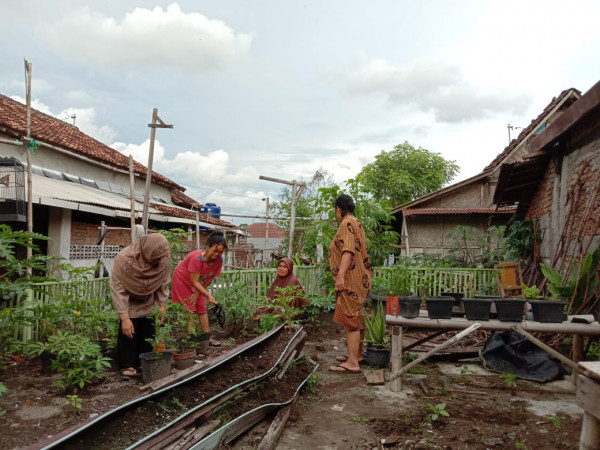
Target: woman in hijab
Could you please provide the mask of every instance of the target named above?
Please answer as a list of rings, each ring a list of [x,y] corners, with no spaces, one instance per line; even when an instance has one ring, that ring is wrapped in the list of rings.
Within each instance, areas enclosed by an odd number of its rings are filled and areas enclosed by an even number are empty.
[[[290,258],[284,257],[279,262],[277,268],[277,276],[266,295],[268,299],[275,300],[277,295],[280,294],[276,288],[284,289],[289,286],[300,286],[296,291],[296,296],[290,299],[290,305],[297,309],[302,309],[309,304],[307,300],[306,300],[304,291],[299,281],[293,273],[293,263]],[[261,307],[254,313],[254,320],[259,320],[261,314],[271,314],[278,313],[274,307]]]
[[[169,286],[171,263],[171,255],[168,241],[163,235],[156,233],[142,237],[140,241],[121,250],[114,260],[110,281],[110,288],[115,309],[121,319],[117,341],[117,356],[118,364],[121,374],[128,377],[136,376],[138,372],[136,368],[140,366],[139,354],[152,351],[152,345],[147,339],[153,340],[155,335],[155,325],[153,320],[148,317],[157,304],[164,317],[169,296]]]

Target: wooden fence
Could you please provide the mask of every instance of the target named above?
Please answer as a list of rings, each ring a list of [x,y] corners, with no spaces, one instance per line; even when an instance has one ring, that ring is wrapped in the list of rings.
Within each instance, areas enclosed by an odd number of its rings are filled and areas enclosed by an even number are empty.
[[[49,282],[36,284],[36,288],[29,290],[27,297],[17,300],[30,308],[69,297],[75,300],[77,307],[82,314],[98,312],[112,306],[109,287],[109,278],[100,278],[83,281],[71,282]],[[496,293],[496,271],[491,269],[436,268],[420,267],[412,267],[413,277],[413,292],[420,292],[419,286],[423,285],[427,286],[426,295],[439,295],[443,292],[462,292],[469,296],[479,293]],[[265,296],[276,275],[276,269],[263,269],[259,270],[235,270],[223,271],[221,275],[214,280],[209,289],[218,300],[220,293],[237,283],[242,283],[246,286],[248,294],[258,301]],[[294,271],[308,296],[320,294],[322,290],[323,269],[316,266],[295,266]],[[38,337],[41,324],[34,321],[27,323],[10,323],[10,320],[4,320],[0,326],[13,326],[15,336],[22,340],[34,339]],[[392,267],[374,268],[374,275],[386,280],[391,276]]]

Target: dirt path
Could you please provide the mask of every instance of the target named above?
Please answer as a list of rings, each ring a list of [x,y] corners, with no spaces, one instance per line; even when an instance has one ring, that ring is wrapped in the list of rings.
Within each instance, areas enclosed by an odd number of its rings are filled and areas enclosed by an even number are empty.
[[[560,449],[577,448],[583,412],[575,405],[575,389],[569,380],[544,384],[516,380],[517,387],[509,388],[499,375],[485,371],[480,364],[450,363],[422,365],[403,379],[402,393],[391,393],[388,383],[382,386],[368,386],[363,375],[331,373],[327,370],[337,355],[345,353],[342,330],[333,324],[328,315],[320,326],[310,328],[304,352],[319,363],[317,392],[303,392],[295,403],[278,445],[278,449],[355,449],[378,448],[384,438],[386,448],[420,449],[429,448],[478,449]],[[81,410],[66,404],[66,392],[51,385],[54,377],[40,376],[38,361],[32,360],[21,364],[13,363],[3,372],[3,381],[11,391],[0,397],[0,407],[7,411],[0,421],[0,448],[23,448],[52,434],[88,419],[140,395],[141,380],[124,381],[113,372],[101,383],[81,393]],[[256,448],[268,424],[262,423],[232,446],[238,449]],[[450,417],[441,417],[436,421],[428,419],[427,403],[434,405],[443,403]],[[224,334],[221,339],[226,347],[235,344]],[[224,349],[211,349],[212,358]]]

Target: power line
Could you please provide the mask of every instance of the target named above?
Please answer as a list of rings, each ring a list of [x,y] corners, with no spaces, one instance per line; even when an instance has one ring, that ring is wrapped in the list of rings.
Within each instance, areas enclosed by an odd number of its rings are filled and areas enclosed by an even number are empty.
[[[216,192],[233,196],[243,197],[244,198],[248,198],[260,201],[262,201],[262,198],[254,197],[251,196],[232,193],[227,192],[219,189],[209,188],[187,184],[188,185],[183,185],[185,186]]]

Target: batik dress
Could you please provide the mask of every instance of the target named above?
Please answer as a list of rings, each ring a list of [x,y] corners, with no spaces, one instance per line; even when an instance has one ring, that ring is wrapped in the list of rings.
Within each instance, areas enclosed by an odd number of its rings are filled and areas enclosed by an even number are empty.
[[[351,260],[345,274],[344,291],[336,292],[336,308],[333,321],[353,331],[365,329],[364,313],[362,308],[371,287],[371,268],[367,251],[364,231],[359,221],[352,217],[343,219],[329,248],[329,261],[332,274],[335,278],[339,271],[343,252],[351,252]]]

